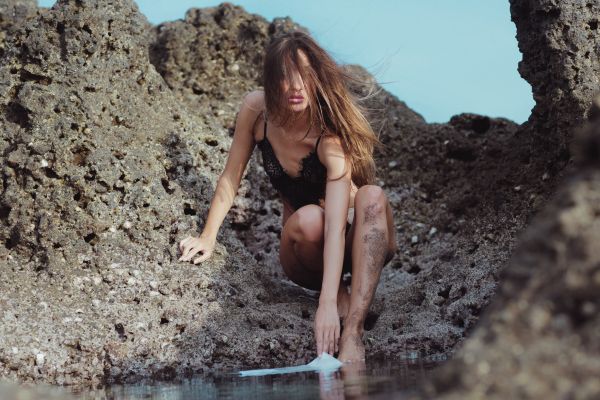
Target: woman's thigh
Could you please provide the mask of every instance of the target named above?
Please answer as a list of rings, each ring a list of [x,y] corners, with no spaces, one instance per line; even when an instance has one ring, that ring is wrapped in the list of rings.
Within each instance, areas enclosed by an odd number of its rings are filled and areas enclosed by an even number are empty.
[[[282,230],[279,256],[280,262],[286,275],[294,282],[304,287],[315,290],[320,290],[322,281],[324,237],[324,210],[320,206],[312,204],[298,209],[288,218]]]
[[[304,287],[320,291],[322,281],[323,269],[324,229],[324,209],[317,205],[307,205],[297,210],[287,219],[282,231],[279,258],[285,273],[292,281]],[[343,270],[351,273],[352,263],[351,257],[353,240],[356,230],[356,218],[352,218],[352,222],[347,224],[344,251]],[[391,207],[386,198],[386,216],[390,237],[389,253],[385,260],[386,265],[392,257],[396,249],[396,241],[394,223]],[[355,209],[349,211],[356,217]],[[300,252],[295,251],[300,247],[304,250]]]

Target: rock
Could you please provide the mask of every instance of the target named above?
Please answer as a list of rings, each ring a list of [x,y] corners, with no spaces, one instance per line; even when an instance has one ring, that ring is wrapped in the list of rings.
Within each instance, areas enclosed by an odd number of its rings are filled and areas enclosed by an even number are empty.
[[[201,266],[179,262],[178,242],[202,229],[219,172],[223,169],[242,95],[259,86],[262,51],[269,38],[298,27],[289,17],[269,22],[229,3],[206,9],[190,9],[182,20],[151,26],[131,0],[105,2],[61,0],[51,9],[40,9],[11,28],[2,54],[0,96],[0,174],[0,255],[7,265],[0,277],[0,293],[10,300],[0,331],[0,374],[53,383],[81,385],[163,376],[169,378],[216,365],[229,369],[250,364],[277,364],[302,364],[313,358],[308,350],[314,347],[310,322],[317,304],[315,293],[291,284],[284,276],[278,261],[282,206],[257,158],[253,155],[231,210],[219,232],[217,252]],[[500,273],[518,240],[517,234],[545,202],[563,173],[567,153],[559,148],[569,134],[562,128],[583,117],[590,99],[584,86],[593,84],[595,32],[587,32],[591,45],[574,25],[563,31],[575,2],[511,2],[524,57],[522,73],[531,76],[537,103],[529,122],[522,127],[509,120],[466,113],[453,116],[447,124],[428,124],[404,103],[384,90],[362,66],[343,66],[354,78],[348,85],[363,101],[368,118],[384,146],[375,150],[379,185],[383,185],[394,215],[398,241],[398,273],[384,273],[373,305],[380,317],[369,332],[369,352],[384,356],[448,353],[468,335],[495,292]],[[14,355],[11,348],[29,348],[34,338],[47,360],[65,367],[62,373],[41,368],[40,375]],[[535,327],[570,333],[570,318],[542,311],[532,313]],[[493,375],[496,365],[487,358],[465,368],[473,377]],[[407,237],[436,225],[445,234],[412,246]],[[586,274],[571,273],[566,281],[571,293],[587,287]],[[584,146],[573,153],[593,166],[595,146]],[[586,319],[598,305],[586,297],[577,308]],[[77,308],[92,305],[93,318],[70,317]],[[64,337],[80,337],[84,352],[63,343]],[[45,313],[27,306],[43,300],[52,305]],[[568,59],[586,75],[573,78]],[[589,60],[577,50],[564,50],[573,44],[590,52]],[[252,340],[236,340],[240,332],[251,332]],[[556,19],[556,12],[544,13],[557,7],[567,7]],[[256,329],[251,321],[262,321],[266,329]],[[516,186],[527,189],[527,197],[512,189]],[[585,218],[584,206],[572,218]],[[561,39],[547,45],[545,36]],[[138,270],[138,280],[127,273]]]
[[[592,99],[599,86],[600,66],[600,29],[598,29],[598,15],[600,15],[600,4],[596,1],[563,0],[559,1],[543,0],[510,0],[511,17],[516,26],[519,49],[523,55],[518,68],[520,75],[531,84],[534,98],[536,103],[529,119],[523,126],[523,134],[531,138],[530,149],[534,157],[546,158],[548,167],[554,172],[562,171],[569,159],[569,145],[573,129],[583,123],[590,108]]]
[[[500,399],[511,398],[599,398],[600,386],[597,379],[600,374],[600,337],[598,333],[600,318],[598,313],[600,285],[600,253],[596,250],[600,238],[600,226],[597,218],[600,212],[600,117],[579,130],[576,136],[585,143],[575,143],[573,147],[579,161],[577,169],[567,176],[558,191],[542,211],[533,218],[530,225],[521,236],[508,265],[503,272],[500,289],[478,326],[451,361],[435,374],[433,381],[427,384],[423,393],[424,398],[479,398],[478,394],[485,393],[486,398]],[[600,115],[600,107],[591,114]]]

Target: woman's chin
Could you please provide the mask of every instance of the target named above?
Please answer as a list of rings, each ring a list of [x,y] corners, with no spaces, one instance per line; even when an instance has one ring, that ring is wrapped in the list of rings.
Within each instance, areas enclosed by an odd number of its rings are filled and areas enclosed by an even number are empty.
[[[288,103],[288,108],[290,111],[297,112],[302,112],[306,110],[307,108],[307,104],[305,103],[300,103],[296,104],[290,103],[289,105]]]

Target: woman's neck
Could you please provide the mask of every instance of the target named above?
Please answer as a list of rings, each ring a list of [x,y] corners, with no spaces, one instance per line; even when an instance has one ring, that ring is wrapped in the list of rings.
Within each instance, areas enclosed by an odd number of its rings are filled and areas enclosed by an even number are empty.
[[[310,120],[310,114],[306,109],[302,114],[292,120],[288,121],[288,123],[281,127],[286,134],[293,135],[299,132],[305,133],[311,128],[312,124]]]

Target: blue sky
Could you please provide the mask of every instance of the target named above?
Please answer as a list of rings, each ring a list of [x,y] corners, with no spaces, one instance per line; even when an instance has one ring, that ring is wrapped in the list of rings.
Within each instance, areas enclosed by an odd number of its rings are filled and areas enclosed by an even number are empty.
[[[308,28],[317,41],[339,62],[360,64],[372,73],[382,86],[424,117],[429,122],[447,122],[452,115],[469,112],[496,117],[504,117],[519,123],[526,121],[534,104],[530,85],[518,75],[517,66],[522,57],[517,46],[515,25],[510,19],[509,0],[462,0],[454,1],[432,0],[349,0],[234,0],[233,4],[241,5],[249,12],[261,15],[269,21],[276,17],[289,16],[295,21]],[[137,5],[153,24],[183,18],[186,10],[193,7],[217,6],[221,1],[179,0],[137,0]],[[40,6],[48,7],[56,2],[52,0],[37,0]]]

